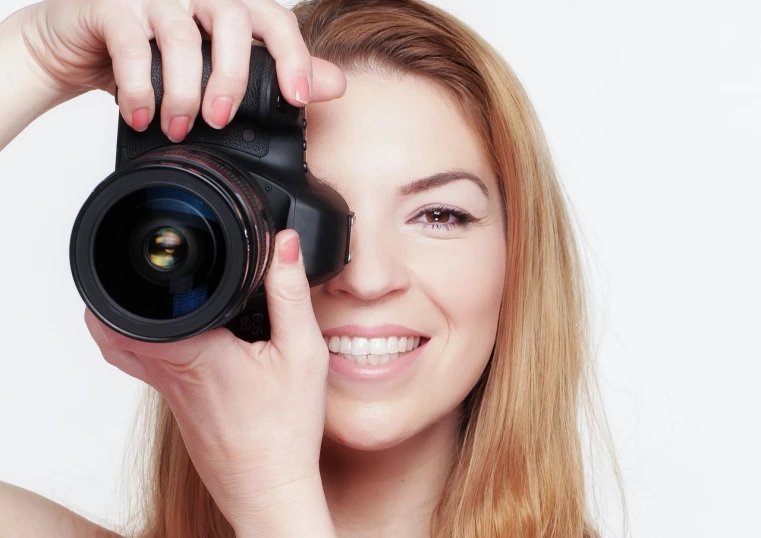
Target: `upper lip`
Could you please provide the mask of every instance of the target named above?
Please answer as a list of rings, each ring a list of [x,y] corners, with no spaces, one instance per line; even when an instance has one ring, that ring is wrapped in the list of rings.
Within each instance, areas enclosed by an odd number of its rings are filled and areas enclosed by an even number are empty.
[[[401,325],[393,324],[384,324],[382,325],[369,326],[355,325],[345,325],[332,328],[322,331],[323,336],[329,337],[334,336],[360,337],[369,338],[379,338],[395,336],[401,337],[404,336],[417,336],[423,338],[430,338],[424,333]]]

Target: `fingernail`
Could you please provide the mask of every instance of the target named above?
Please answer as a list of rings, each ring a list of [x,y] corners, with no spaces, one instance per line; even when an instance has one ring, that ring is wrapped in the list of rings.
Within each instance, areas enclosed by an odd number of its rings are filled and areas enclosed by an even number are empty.
[[[189,120],[189,116],[178,116],[173,118],[170,123],[168,138],[173,142],[179,142],[188,134]]]
[[[283,264],[293,264],[299,260],[299,238],[297,234],[293,235],[293,236],[281,243],[279,251],[279,261]]]
[[[305,105],[309,103],[310,97],[310,89],[307,77],[303,75],[299,75],[294,78],[292,85],[292,94],[295,99],[300,103]]]
[[[225,127],[229,121],[232,108],[232,100],[227,97],[219,97],[214,100],[212,106],[211,121],[210,126],[217,129],[221,129]]]
[[[149,123],[148,119],[149,115],[148,108],[143,107],[132,112],[132,128],[137,131],[144,131],[147,127]]]

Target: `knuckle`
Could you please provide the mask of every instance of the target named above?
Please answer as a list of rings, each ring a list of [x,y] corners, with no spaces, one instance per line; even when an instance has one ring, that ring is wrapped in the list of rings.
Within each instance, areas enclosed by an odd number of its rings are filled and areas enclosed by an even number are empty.
[[[274,23],[269,26],[269,31],[276,31],[279,33],[290,33],[298,30],[298,23],[295,14],[290,10],[278,4],[274,4],[270,13],[269,14]]]
[[[95,19],[104,22],[108,25],[115,22],[115,10],[112,0],[92,0],[90,6],[90,15]]]
[[[296,15],[292,10],[278,4],[277,6],[280,13],[284,18],[284,20],[296,26],[298,25],[298,21]]]
[[[243,29],[252,27],[251,14],[248,8],[241,2],[236,0],[227,3],[223,12],[220,14],[224,19],[227,24],[231,24],[238,28]]]
[[[101,350],[101,354],[104,360],[109,364],[118,368],[120,363],[119,359],[120,355],[118,351],[114,349],[104,349],[106,350]]]
[[[136,61],[147,60],[150,58],[150,53],[147,46],[147,43],[133,40],[126,40],[122,39],[113,44],[113,49],[112,56],[118,57],[119,59],[131,61],[138,60]]]
[[[163,36],[163,41],[168,42],[170,46],[191,47],[200,47],[202,39],[198,28],[194,25],[184,21],[176,21],[168,24]]]
[[[123,104],[134,104],[138,103],[143,104],[152,99],[153,91],[150,86],[128,86],[119,87],[119,102]]]
[[[116,366],[116,362],[113,357],[112,354],[107,351],[101,351],[101,354],[104,360],[109,364],[113,366]]]
[[[176,114],[183,111],[190,111],[199,108],[200,104],[200,97],[194,98],[188,95],[175,93],[167,97],[166,103],[171,104],[172,109],[177,111]]]
[[[164,95],[164,103],[169,103],[174,108],[179,108],[184,109],[196,107],[201,103],[201,89],[196,87],[188,81],[173,79],[167,79]]]
[[[243,95],[248,84],[249,78],[247,69],[230,66],[228,68],[222,69],[221,73],[217,73],[224,79],[223,83],[227,89],[233,90],[237,93]]]
[[[279,10],[282,15],[284,23],[289,25],[295,28],[298,28],[298,22],[297,18],[295,14],[292,10],[286,8],[282,8]]]
[[[307,282],[302,279],[289,279],[281,288],[279,295],[282,300],[291,303],[297,303],[299,304],[309,302],[311,301],[311,293]]]

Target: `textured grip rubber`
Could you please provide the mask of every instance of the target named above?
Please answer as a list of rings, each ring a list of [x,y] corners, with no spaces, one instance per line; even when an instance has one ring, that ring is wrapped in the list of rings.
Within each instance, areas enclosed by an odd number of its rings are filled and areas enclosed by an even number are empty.
[[[236,117],[248,122],[271,125],[297,125],[300,121],[300,109],[289,104],[282,98],[278,85],[274,60],[265,47],[252,45],[249,66],[249,81],[241,105],[236,113]],[[151,78],[155,96],[156,110],[159,110],[164,95],[162,57],[156,41],[151,39],[150,44],[152,56]],[[212,70],[211,41],[204,39],[202,43],[202,71],[201,90],[202,102]],[[118,86],[115,99],[118,105]]]
[[[260,123],[267,123],[273,113],[277,114],[277,96],[279,92],[275,73],[274,60],[264,47],[252,46],[249,68],[249,80],[246,92],[239,110],[236,115]],[[161,53],[155,40],[151,40],[152,60],[152,66],[151,77],[158,109],[164,93],[162,70],[162,58]],[[203,99],[212,70],[211,51],[211,40],[202,40],[202,48],[203,68],[201,86],[201,94]],[[272,110],[273,93],[275,97],[275,110]]]

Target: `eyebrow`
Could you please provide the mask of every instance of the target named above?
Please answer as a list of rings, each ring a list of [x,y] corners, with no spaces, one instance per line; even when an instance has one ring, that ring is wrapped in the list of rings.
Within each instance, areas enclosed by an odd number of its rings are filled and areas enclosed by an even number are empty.
[[[488,199],[489,195],[488,188],[482,180],[474,174],[463,170],[452,170],[450,171],[437,173],[430,176],[418,179],[411,182],[398,188],[397,193],[401,196],[407,196],[443,186],[449,183],[460,180],[468,180],[474,183],[484,194]]]
[[[397,194],[400,196],[407,196],[440,187],[455,181],[462,180],[468,180],[475,184],[484,194],[488,198],[490,194],[485,183],[475,174],[462,170],[453,170],[434,174],[430,176],[418,179],[397,188]],[[331,183],[321,178],[315,177],[317,181],[337,190]]]

